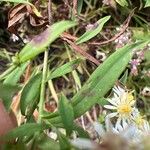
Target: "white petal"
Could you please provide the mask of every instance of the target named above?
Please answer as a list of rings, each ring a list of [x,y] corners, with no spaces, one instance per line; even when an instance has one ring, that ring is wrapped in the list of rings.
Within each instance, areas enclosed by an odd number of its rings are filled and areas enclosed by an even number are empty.
[[[116,100],[115,102],[113,99],[107,99],[108,102],[115,106],[117,106]]]
[[[124,130],[123,135],[126,139],[130,140],[134,138],[137,138],[138,136],[137,132],[138,133],[137,131],[139,130],[134,126],[136,125],[130,125]]]
[[[114,117],[118,115],[118,112],[113,112],[115,113],[111,113],[106,116],[106,119],[109,119]]]
[[[125,92],[124,89],[120,88],[119,86],[115,86],[113,89],[113,90],[119,97]]]
[[[150,132],[150,126],[148,122],[146,120],[144,123],[144,128],[145,132],[148,132],[146,133]]]
[[[104,105],[105,108],[109,109],[113,109],[113,110],[117,109],[117,107],[110,105]]]
[[[73,145],[78,148],[81,149],[91,149],[92,150],[93,148],[97,148],[96,147],[95,143],[87,139],[81,138],[76,138],[78,139],[71,140],[72,145]]]
[[[122,125],[120,124],[122,123],[118,124],[117,125],[115,128],[119,133],[123,131],[124,130]]]
[[[114,97],[120,97],[120,93],[117,93],[115,90],[114,92]]]
[[[123,118],[122,123],[124,129],[127,128],[128,125],[125,119],[124,120]]]
[[[110,118],[106,117],[105,121],[106,131],[109,132],[107,131],[112,131],[113,130],[113,126],[110,120]]]
[[[116,134],[119,134],[119,132],[116,128],[112,128],[112,132]]]
[[[94,122],[93,125],[95,130],[101,138],[103,136],[105,135],[105,131],[102,125],[103,124],[97,123],[99,122]]]
[[[126,92],[125,91],[124,89],[118,86],[118,90],[122,93]]]
[[[112,101],[116,101],[114,102],[117,103],[118,106],[120,103],[120,98],[118,97],[114,97],[113,96]]]
[[[120,116],[117,120],[115,127],[117,129],[119,129],[119,127],[121,124],[121,120]]]
[[[136,101],[134,100],[133,99],[130,103],[131,107],[132,106],[134,105]]]
[[[118,95],[114,93],[114,100],[118,103],[116,104],[120,104],[121,100],[119,96],[116,96]]]

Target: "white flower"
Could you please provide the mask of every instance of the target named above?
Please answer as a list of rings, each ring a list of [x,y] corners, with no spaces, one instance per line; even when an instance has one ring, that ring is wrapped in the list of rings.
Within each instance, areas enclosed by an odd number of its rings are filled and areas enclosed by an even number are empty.
[[[104,129],[103,125],[97,122],[95,122],[94,121],[93,126],[95,130],[99,136],[100,137],[102,137],[106,134],[110,132],[121,136],[125,138],[130,138],[134,135],[135,131],[134,133],[135,129],[135,126],[131,125],[127,125],[126,127],[121,126],[123,125],[118,125],[118,128],[114,127],[110,120],[108,119],[110,118],[106,118],[105,123],[105,129]]]
[[[19,38],[14,34],[12,34],[11,37],[12,41],[15,42],[19,40]]]
[[[143,124],[142,130],[145,136],[146,135],[150,135],[150,127],[149,122],[145,120]]]
[[[135,107],[135,100],[132,94],[132,92],[125,91],[125,90],[118,86],[117,86],[113,88],[114,93],[114,97],[110,99],[107,99],[108,101],[111,105],[105,105],[104,107],[108,109],[113,110],[114,112],[109,114],[106,116],[107,118],[118,117],[116,124],[116,128],[119,128],[120,123],[122,126],[123,124],[123,128],[127,127],[128,123],[131,123],[132,119],[132,112],[134,111]]]
[[[75,139],[70,141],[72,145],[76,147],[77,148],[81,149],[90,150],[97,149],[98,145],[98,144],[88,139],[82,138],[77,138]]]
[[[149,135],[150,135],[150,126],[147,120],[145,120],[143,116],[141,116],[138,110],[139,109],[135,109],[133,113],[133,118],[135,125],[135,127],[136,125],[139,130],[139,133],[146,136]]]
[[[137,127],[133,124],[129,124],[125,127],[121,126],[119,123],[118,128],[114,127],[111,122],[107,117],[105,121],[105,126],[106,128],[104,129],[103,125],[97,122],[96,123],[95,121],[93,125],[95,130],[99,137],[103,139],[105,137],[109,136],[110,134],[116,136],[117,136],[123,139],[128,142],[128,144],[132,145],[135,144],[139,143],[141,140],[141,134],[140,136],[139,131]]]

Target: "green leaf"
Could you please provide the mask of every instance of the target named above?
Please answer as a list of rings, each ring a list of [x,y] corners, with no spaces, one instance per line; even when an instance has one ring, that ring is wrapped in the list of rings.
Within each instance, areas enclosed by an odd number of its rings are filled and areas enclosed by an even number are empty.
[[[15,93],[20,89],[18,88],[20,87],[11,85],[0,83],[0,98],[3,102],[5,106],[6,109],[8,110],[12,102],[13,97]]]
[[[117,3],[123,7],[126,6],[128,6],[128,2],[125,0],[116,0]]]
[[[79,137],[84,138],[90,138],[87,131],[86,131],[81,127],[75,124],[73,126],[73,130],[77,131],[79,135]]]
[[[147,62],[150,63],[150,50],[149,50],[145,52],[144,56]]]
[[[122,77],[121,76],[120,82],[124,84],[125,86],[128,78],[128,73],[129,75],[128,70],[126,70]]]
[[[73,127],[74,114],[72,106],[69,102],[69,100],[62,94],[61,98],[59,102],[59,106],[58,110],[60,115],[65,128],[68,134],[71,134]]]
[[[26,0],[2,0],[0,1],[11,2],[18,3],[31,4]]]
[[[27,145],[26,147],[25,143],[18,141],[18,142],[14,144],[15,143],[11,143],[3,144],[1,147],[0,145],[1,150],[27,150]]]
[[[71,149],[71,145],[66,136],[61,133],[61,132],[57,130],[57,133],[60,146],[60,150],[70,150]]]
[[[8,75],[7,74],[5,81],[4,79],[4,84],[16,85],[16,84],[19,80],[24,71],[29,63],[29,62],[22,64],[19,66]]]
[[[21,112],[23,115],[27,115],[27,111],[29,106],[32,107],[30,106],[34,106],[34,105],[37,101],[39,96],[41,83],[42,75],[43,74],[39,73],[37,74],[30,79],[23,89],[21,93],[20,104]]]
[[[110,16],[105,16],[107,17],[104,17],[96,22],[95,24],[97,24],[95,29],[92,29],[85,32],[82,36],[77,39],[76,43],[79,44],[80,44],[89,40],[97,35],[102,29],[104,25],[110,18]]]
[[[150,31],[148,30],[144,30],[144,28],[136,28],[132,30],[133,34],[132,36],[134,40],[145,40],[143,39],[147,40],[150,39]]]
[[[76,69],[78,65],[81,61],[80,59],[75,59],[77,60],[74,60],[63,65],[59,67],[51,73],[48,75],[48,79],[46,80],[50,80],[56,78],[57,78],[71,72],[75,69]]]
[[[39,138],[36,144],[37,144],[37,148],[41,150],[49,150],[51,148],[54,150],[60,150],[60,148],[59,143],[52,139],[47,136],[48,135],[42,134]]]
[[[77,3],[77,12],[79,16],[82,10],[83,2],[83,1],[84,0],[78,0]]]
[[[149,7],[150,5],[150,0],[146,0],[145,6],[143,7]]]
[[[27,124],[22,125],[8,132],[9,133],[4,136],[0,138],[2,138],[2,140],[8,140],[6,141],[12,140],[16,138],[23,138],[24,136],[28,137],[36,133],[36,132],[40,132],[48,128],[49,127],[44,124],[31,123],[27,123]]]
[[[76,118],[82,115],[87,111],[96,103],[103,103],[103,98],[106,93],[112,88],[115,82],[119,77],[126,67],[131,58],[133,53],[132,50],[138,49],[143,47],[148,44],[149,41],[141,41],[143,42],[138,42],[133,44],[124,46],[124,47],[119,49],[109,57],[108,57],[106,61],[95,70],[88,80],[81,89],[72,99],[72,104],[74,111],[74,117]],[[58,113],[59,112],[56,112],[49,116],[49,122],[53,124],[57,124],[61,123],[61,119]]]
[[[32,59],[39,54],[45,51],[47,46],[57,39],[64,31],[76,25],[76,23],[71,21],[61,21],[59,22],[58,22],[49,27],[43,32],[37,36],[23,48],[16,59],[16,63],[21,63],[26,61]]]
[[[107,105],[108,104],[108,100],[107,102],[106,98],[101,98],[97,100],[97,104],[101,105],[102,106]]]
[[[78,117],[85,113],[90,107],[91,107],[101,98],[109,91],[126,67],[132,56],[132,52],[133,48],[134,50],[139,47],[139,45],[144,44],[141,42],[133,44],[124,46],[124,47],[119,49],[114,53],[101,65],[97,68],[79,92],[73,97],[72,102],[75,107],[74,106],[75,117]]]

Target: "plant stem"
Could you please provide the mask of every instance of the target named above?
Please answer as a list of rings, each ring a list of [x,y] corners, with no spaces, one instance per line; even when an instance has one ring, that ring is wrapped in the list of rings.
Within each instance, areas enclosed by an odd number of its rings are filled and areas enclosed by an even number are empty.
[[[14,66],[12,66],[8,69],[2,74],[0,76],[0,80],[4,79],[4,77],[11,73],[16,67],[17,66],[12,65]]]
[[[43,69],[42,79],[41,88],[40,96],[39,109],[39,113],[38,122],[41,123],[42,119],[41,117],[43,113],[43,108],[45,96],[45,86],[47,75],[47,71],[48,57],[48,50],[46,50],[44,54],[44,58]]]
[[[47,77],[47,71],[48,57],[48,50],[46,50],[44,54],[44,58],[43,69],[42,81],[41,86],[40,98],[39,107],[39,115],[38,122],[41,123],[42,121],[43,108],[45,96],[45,85]],[[51,0],[49,0],[48,3],[48,15],[49,25],[51,25],[52,19],[51,10],[52,12],[52,4]],[[49,48],[47,49],[50,49],[50,45]]]

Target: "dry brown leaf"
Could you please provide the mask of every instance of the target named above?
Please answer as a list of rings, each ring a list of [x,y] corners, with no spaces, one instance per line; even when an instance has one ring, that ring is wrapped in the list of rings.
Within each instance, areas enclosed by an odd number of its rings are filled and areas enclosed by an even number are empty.
[[[79,53],[87,59],[92,62],[96,64],[97,65],[101,64],[100,63],[99,61],[89,54],[79,46],[75,44],[75,43],[70,40],[66,38],[62,38],[66,41],[67,41],[68,44],[69,42],[70,47],[74,49],[75,51]]]
[[[8,112],[6,110],[4,106],[2,101],[0,101],[0,136],[2,136],[9,132],[10,130],[16,127],[17,127],[17,122],[16,117],[12,111]],[[2,144],[2,141],[0,141],[0,144]]]
[[[8,14],[8,30],[13,33],[16,34],[17,32],[18,25],[21,24],[23,18],[24,19],[26,18],[24,17],[29,17],[30,23],[32,26],[37,27],[41,27],[46,26],[47,23],[48,25],[47,17],[43,17],[38,11],[34,5],[27,5],[23,4],[19,4],[15,6],[11,9],[10,10]]]

